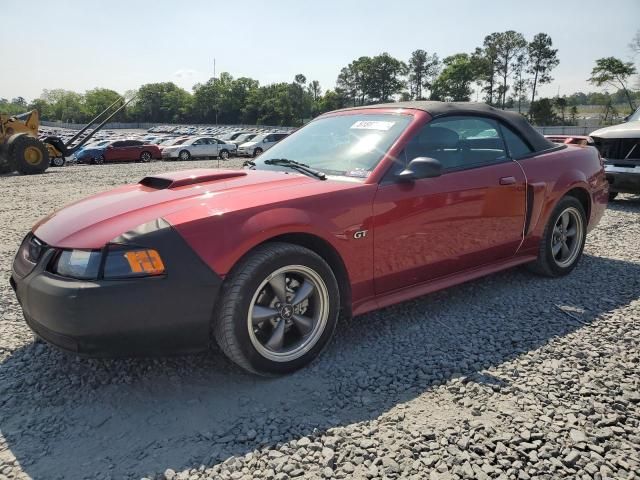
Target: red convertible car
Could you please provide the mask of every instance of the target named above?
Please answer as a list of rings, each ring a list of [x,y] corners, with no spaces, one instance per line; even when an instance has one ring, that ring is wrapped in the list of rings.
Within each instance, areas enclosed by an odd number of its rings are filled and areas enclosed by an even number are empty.
[[[81,200],[42,219],[25,238],[15,258],[11,280],[29,326],[43,339],[64,349],[88,355],[139,354],[204,350],[215,340],[230,359],[249,371],[265,374],[291,372],[318,356],[334,333],[338,316],[357,315],[525,263],[534,271],[555,278],[569,273],[580,260],[587,233],[598,223],[606,207],[609,192],[601,158],[595,149],[553,144],[538,133],[519,115],[472,103],[408,102],[346,109],[322,115],[239,170],[200,169],[149,176],[139,182]]]

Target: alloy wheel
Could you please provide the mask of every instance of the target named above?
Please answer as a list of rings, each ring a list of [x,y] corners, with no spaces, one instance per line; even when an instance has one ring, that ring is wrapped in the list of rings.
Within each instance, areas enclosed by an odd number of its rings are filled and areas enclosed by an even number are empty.
[[[327,287],[320,275],[311,268],[301,265],[292,265],[277,269],[260,284],[251,301],[248,314],[247,324],[252,345],[263,357],[276,362],[288,362],[299,358],[311,349],[318,341],[325,329],[329,313],[329,299]]]
[[[568,267],[574,262],[580,253],[584,232],[582,216],[578,210],[573,207],[569,207],[560,214],[554,226],[551,241],[551,250],[554,260],[559,267]]]

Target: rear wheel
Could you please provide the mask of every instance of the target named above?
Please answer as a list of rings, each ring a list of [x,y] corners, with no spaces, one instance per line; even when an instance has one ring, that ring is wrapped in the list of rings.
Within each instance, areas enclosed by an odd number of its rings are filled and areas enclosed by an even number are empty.
[[[229,152],[226,150],[221,150],[219,154],[219,157],[224,160],[227,160],[229,157]]]
[[[249,371],[260,374],[281,374],[291,372],[307,364],[317,356],[331,339],[337,323],[340,302],[337,281],[328,264],[317,254],[300,246],[284,243],[269,243],[257,248],[235,267],[225,281],[216,310],[213,331],[217,342],[225,354],[236,364]]]
[[[263,150],[260,148],[256,148],[254,151],[253,156],[256,157],[263,153]]]
[[[529,267],[532,271],[546,276],[557,277],[570,273],[576,266],[582,254],[586,238],[586,216],[582,205],[575,197],[567,196],[560,200],[552,213],[548,222],[540,245],[538,259]]]
[[[44,143],[33,137],[26,135],[21,135],[14,138],[10,146],[10,163],[13,168],[22,174],[37,174],[42,173],[48,168],[50,161],[48,151]]]
[[[140,161],[144,162],[146,163],[151,161],[152,157],[151,153],[146,151],[145,151],[141,153],[140,157]]]
[[[190,152],[187,150],[183,150],[181,151],[180,151],[178,156],[180,160],[185,161],[190,160],[191,156]]]

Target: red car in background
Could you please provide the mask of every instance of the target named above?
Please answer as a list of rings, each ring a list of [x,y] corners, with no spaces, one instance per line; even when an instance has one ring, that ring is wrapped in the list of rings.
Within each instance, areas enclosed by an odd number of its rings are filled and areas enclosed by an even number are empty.
[[[320,116],[238,170],[199,169],[148,176],[137,183],[90,197],[57,211],[35,225],[18,250],[10,277],[28,324],[40,337],[66,350],[92,355],[139,354],[205,350],[213,339],[233,362],[250,371],[265,374],[290,372],[308,363],[321,352],[333,335],[339,315],[358,315],[521,264],[544,276],[557,277],[569,274],[579,262],[588,232],[597,225],[607,206],[608,190],[603,164],[596,149],[554,144],[533,129],[521,115],[474,103],[405,102],[337,110]]]
[[[593,139],[589,136],[577,135],[573,135],[549,134],[544,137],[555,143],[576,145],[587,146],[595,146]]]
[[[99,153],[94,156],[94,162],[99,164],[107,162],[114,162],[137,161],[148,162],[152,160],[160,160],[162,157],[160,149],[157,145],[147,143],[140,140],[117,140],[101,148]]]

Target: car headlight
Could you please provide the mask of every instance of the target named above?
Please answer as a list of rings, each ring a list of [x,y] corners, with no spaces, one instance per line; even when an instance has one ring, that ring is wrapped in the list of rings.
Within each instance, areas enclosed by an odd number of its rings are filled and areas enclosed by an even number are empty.
[[[52,269],[53,273],[66,277],[84,280],[94,280],[99,278],[110,279],[119,279],[161,275],[165,273],[165,266],[158,252],[152,249],[115,246],[107,249],[105,254],[100,250],[65,250],[61,251],[54,263]]]

